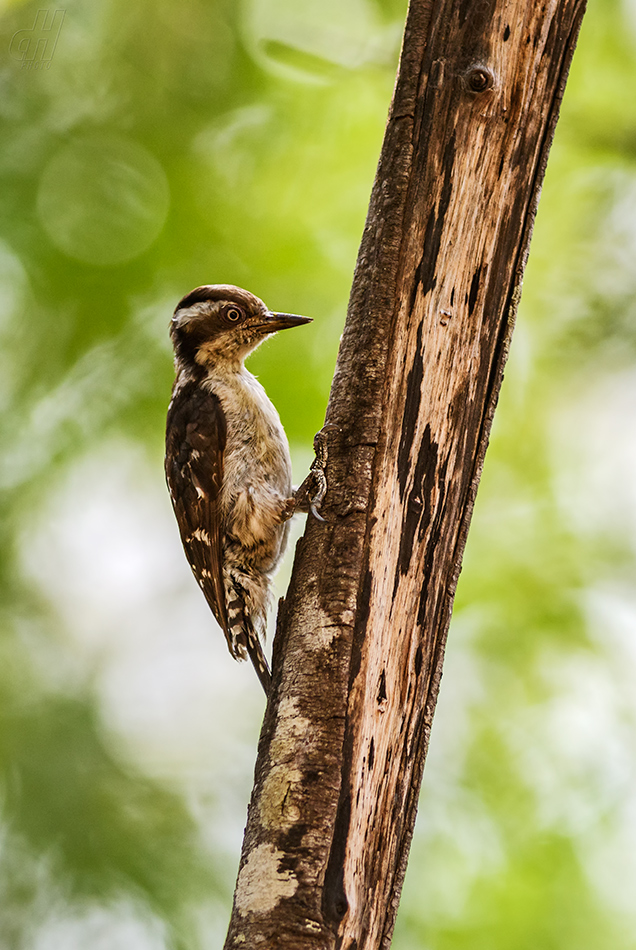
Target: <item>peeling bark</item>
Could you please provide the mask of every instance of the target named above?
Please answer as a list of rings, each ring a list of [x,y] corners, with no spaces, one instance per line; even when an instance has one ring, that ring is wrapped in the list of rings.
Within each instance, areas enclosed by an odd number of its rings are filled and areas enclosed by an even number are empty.
[[[300,950],[376,950],[389,947],[409,850],[455,588],[515,316],[540,187],[584,7],[584,0],[549,0],[535,4],[512,0],[411,0],[398,78],[360,252],[327,413],[330,429],[326,525],[310,520],[298,547],[287,600],[281,603],[274,649],[273,686],[260,739],[256,773],[226,950],[247,946]]]

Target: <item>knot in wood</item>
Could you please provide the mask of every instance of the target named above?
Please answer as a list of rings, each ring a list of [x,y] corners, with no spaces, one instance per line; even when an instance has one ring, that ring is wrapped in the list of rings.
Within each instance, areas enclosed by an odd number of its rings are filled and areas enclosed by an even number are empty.
[[[482,93],[494,86],[494,76],[491,70],[484,65],[478,64],[470,67],[466,72],[464,77],[466,86],[468,90],[474,93]]]

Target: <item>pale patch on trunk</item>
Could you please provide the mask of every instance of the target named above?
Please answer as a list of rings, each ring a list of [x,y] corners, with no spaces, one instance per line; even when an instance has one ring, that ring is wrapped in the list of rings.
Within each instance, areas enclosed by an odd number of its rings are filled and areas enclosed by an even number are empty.
[[[259,805],[260,814],[264,827],[288,830],[301,816],[301,810],[298,804],[294,802],[294,792],[298,790],[302,791],[302,784],[303,774],[300,770],[283,766],[276,766],[268,774],[264,784]]]
[[[296,751],[299,740],[306,741],[306,735],[312,726],[310,720],[300,715],[298,709],[298,701],[293,697],[285,697],[280,701],[276,730],[271,742],[272,748],[272,757],[280,761],[285,759],[286,755],[294,756]]]
[[[250,913],[266,913],[272,910],[282,899],[292,897],[297,890],[298,882],[292,871],[288,870],[279,871],[279,863],[285,854],[270,844],[261,844],[252,851],[241,871],[237,882],[235,906],[241,916],[245,916]]]

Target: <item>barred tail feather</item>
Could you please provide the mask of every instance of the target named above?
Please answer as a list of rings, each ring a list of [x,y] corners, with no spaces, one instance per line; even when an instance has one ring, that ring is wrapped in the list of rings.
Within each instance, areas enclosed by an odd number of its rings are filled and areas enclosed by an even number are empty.
[[[232,656],[238,660],[246,660],[248,655],[247,651],[246,638],[244,631],[245,621],[245,606],[241,597],[234,591],[232,599],[228,599],[227,605],[228,625],[228,645]]]
[[[245,616],[246,649],[261,684],[267,697],[269,694],[271,683],[271,673],[260,642],[258,636],[250,619]]]
[[[264,691],[268,695],[271,682],[271,673],[259,639],[258,634],[248,613],[242,595],[245,591],[234,581],[233,597],[228,599],[227,607],[229,634],[228,641],[232,655],[237,659],[245,659],[249,656]]]

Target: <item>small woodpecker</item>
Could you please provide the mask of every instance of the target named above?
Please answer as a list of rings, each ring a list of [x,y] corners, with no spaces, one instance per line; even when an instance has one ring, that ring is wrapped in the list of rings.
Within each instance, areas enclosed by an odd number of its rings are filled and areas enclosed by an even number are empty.
[[[165,473],[186,557],[214,615],[224,633],[230,653],[237,659],[250,658],[266,694],[272,679],[260,642],[264,638],[271,578],[284,553],[291,514],[300,508],[292,488],[289,446],[277,412],[258,380],[244,367],[244,359],[273,332],[312,322],[306,317],[270,311],[258,297],[233,285],[204,285],[187,294],[176,307],[169,329],[175,352],[176,377],[167,416]],[[312,511],[322,498],[324,490],[312,500]]]

